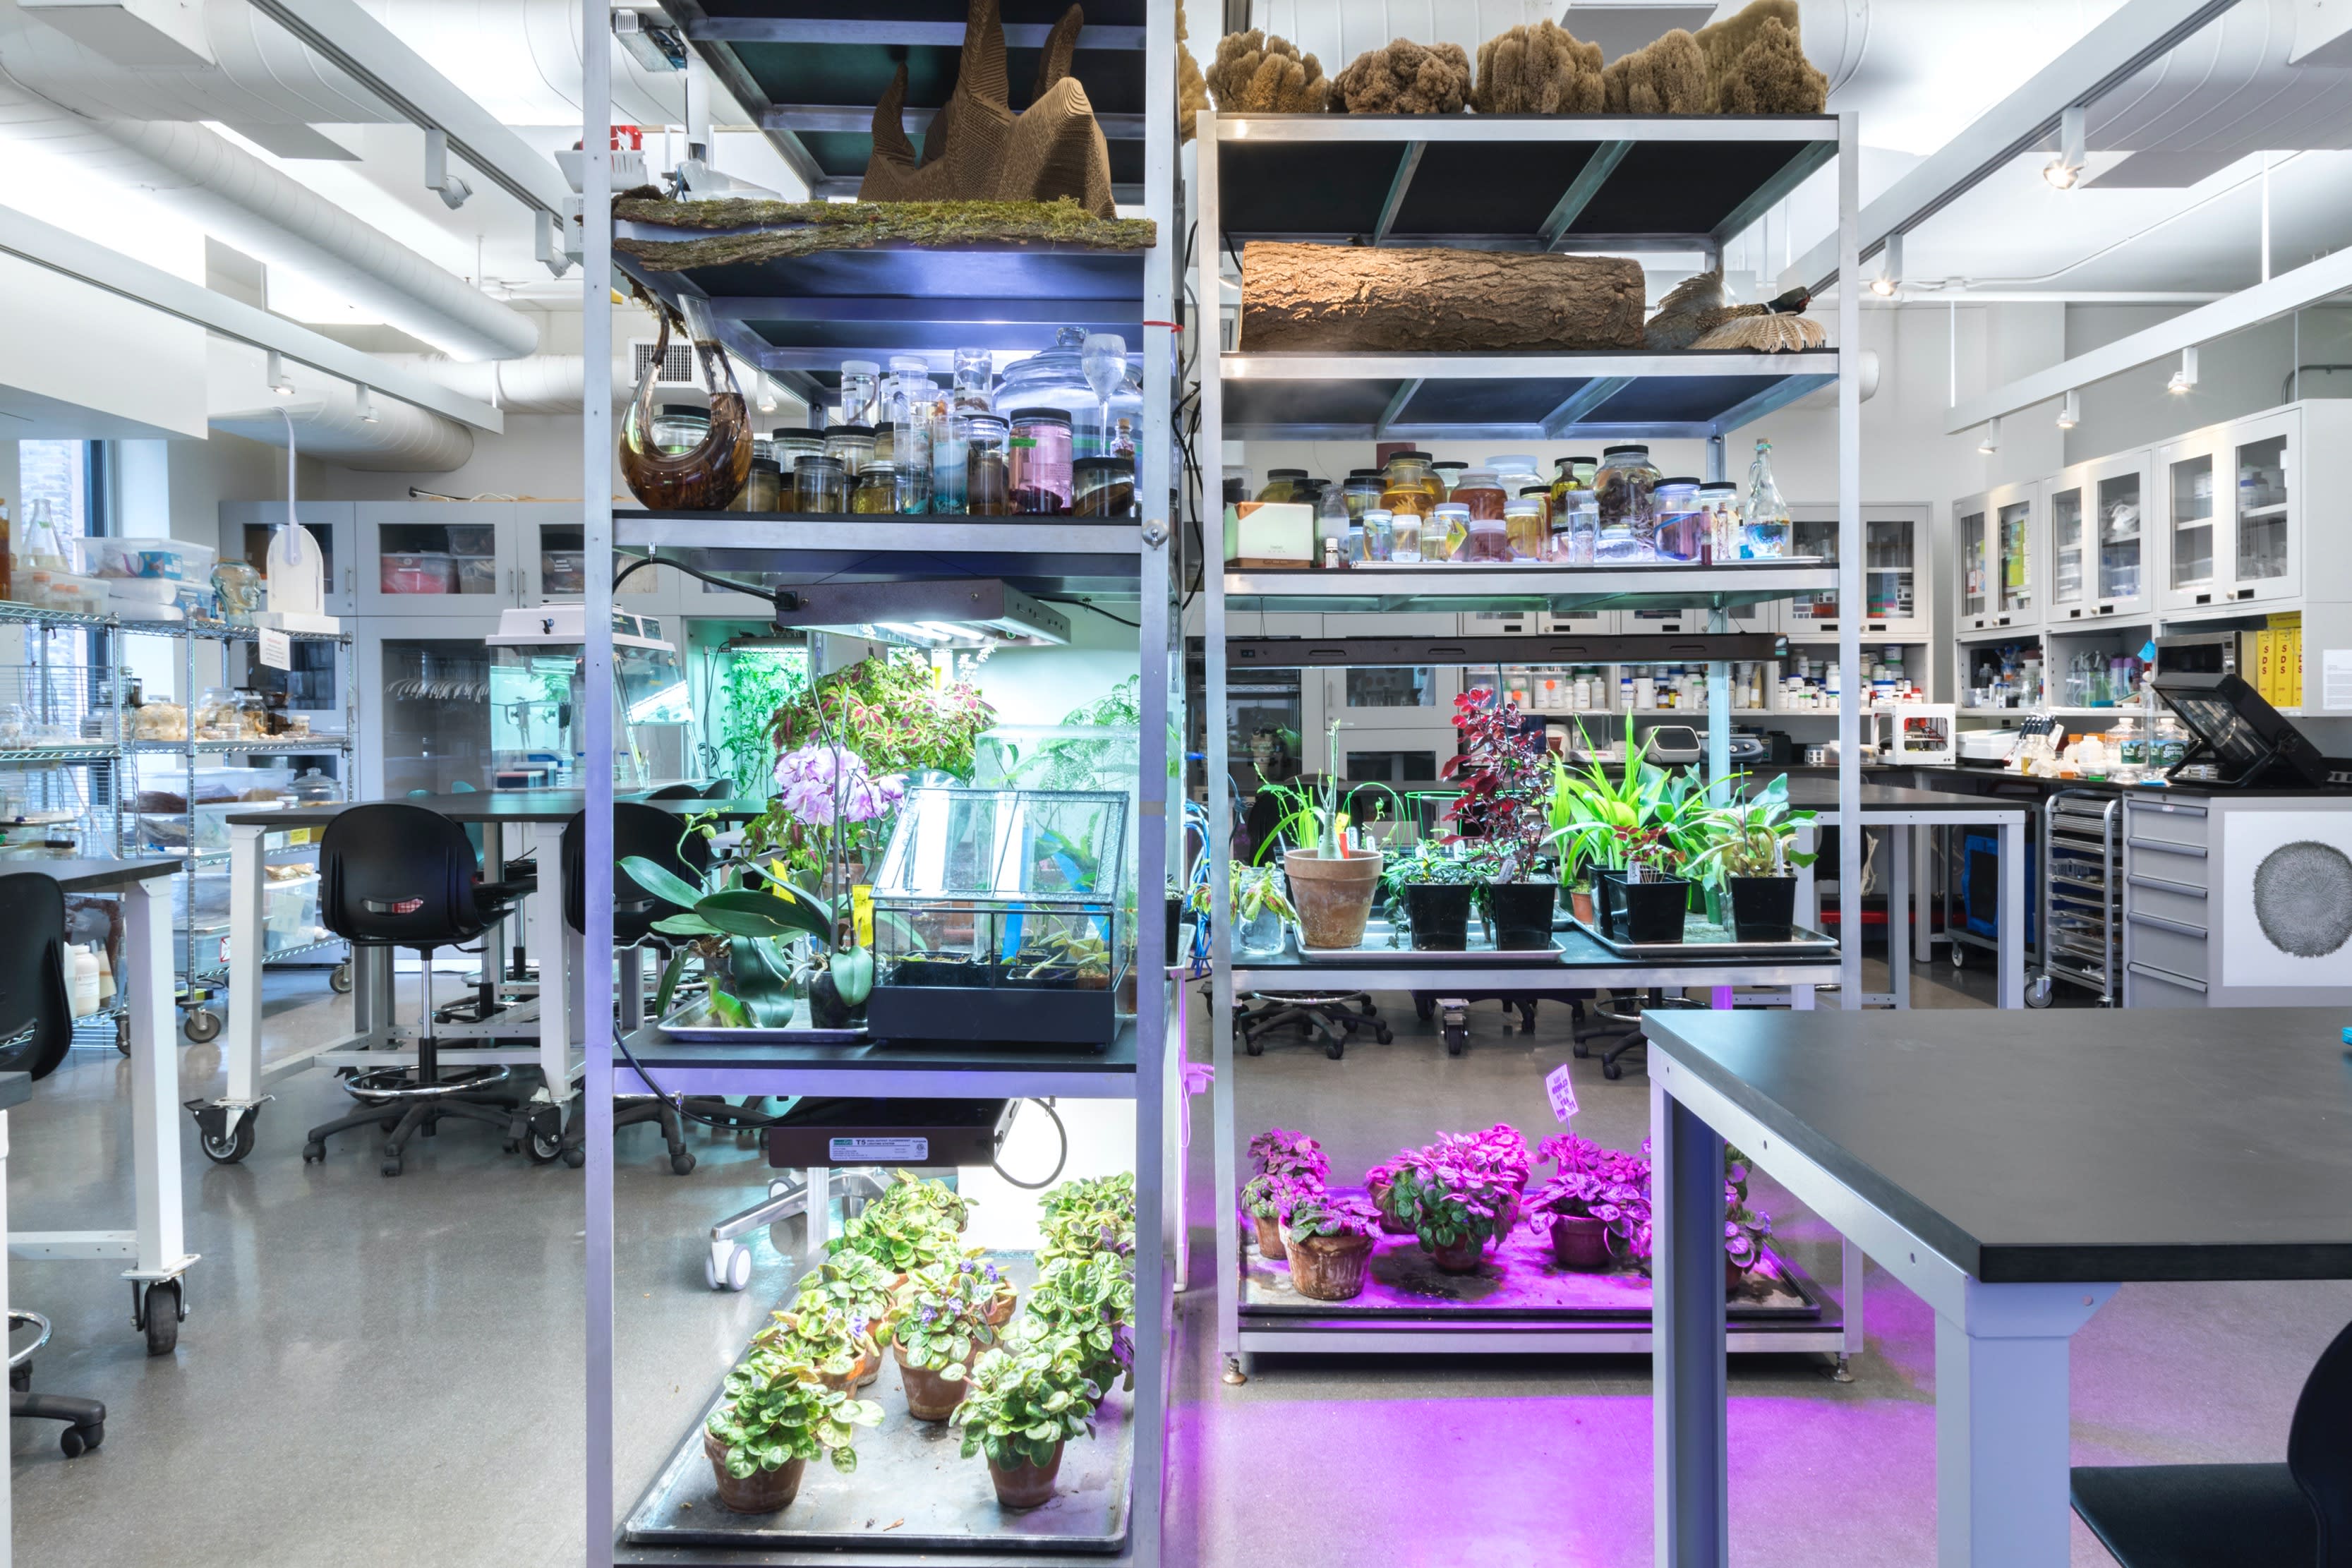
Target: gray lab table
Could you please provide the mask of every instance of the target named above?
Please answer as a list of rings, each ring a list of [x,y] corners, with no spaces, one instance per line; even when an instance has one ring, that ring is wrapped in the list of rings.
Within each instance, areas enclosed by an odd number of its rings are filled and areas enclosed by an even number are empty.
[[[123,859],[27,859],[0,863],[0,870],[50,876],[67,893],[118,895],[123,902],[123,939],[117,981],[124,1000],[131,1068],[131,1137],[135,1229],[6,1233],[8,1252],[20,1258],[85,1259],[127,1265],[121,1274],[133,1283],[135,1327],[143,1328],[153,1287],[170,1285],[152,1298],[169,1322],[160,1321],[150,1345],[174,1343],[184,1296],[178,1279],[198,1258],[185,1250],[181,1161],[170,880],[184,868],[176,857]]]
[[[231,972],[225,1046],[226,1095],[200,1110],[223,1117],[217,1136],[227,1144],[264,1100],[264,1083],[311,1065],[377,1067],[413,1064],[415,1054],[393,1026],[391,954],[386,948],[353,952],[354,1033],[261,1064],[260,972],[266,954],[262,915],[266,837],[325,825],[360,803],[333,802],[267,811],[231,812],[226,818],[231,837]],[[541,964],[537,1000],[509,1010],[491,1025],[460,1026],[443,1032],[443,1043],[467,1045],[467,1062],[540,1066],[544,1076],[541,1102],[560,1106],[570,1097],[576,1019],[570,979],[577,938],[563,923],[561,840],[563,827],[585,805],[583,790],[535,789],[402,797],[394,803],[423,807],[460,824],[483,827],[483,864],[495,868],[506,863],[506,832],[528,833],[530,849],[548,883],[528,901],[528,945]],[[627,792],[616,797],[680,815],[712,813],[732,822],[764,814],[766,799],[652,800]],[[495,929],[485,938],[484,977],[495,979],[502,933]],[[520,1033],[536,1037],[536,1047],[517,1050],[498,1045]]]
[[[1647,1017],[1654,1167],[1657,1563],[1674,1568],[1721,1568],[1728,1560],[1721,1163],[1727,1141],[1935,1310],[1939,1568],[2063,1568],[2069,1559],[2068,1341],[2125,1281],[2352,1279],[2352,1078],[2340,1008],[2236,1009],[2224,1027],[2207,1011],[2018,1013],[1990,1030],[1978,1012],[1657,1014]]]

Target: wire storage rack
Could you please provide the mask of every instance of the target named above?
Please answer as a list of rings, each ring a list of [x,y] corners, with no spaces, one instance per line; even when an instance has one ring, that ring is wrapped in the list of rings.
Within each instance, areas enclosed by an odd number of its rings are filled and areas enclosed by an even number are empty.
[[[2041,930],[2042,971],[2027,997],[2035,1005],[2048,1005],[2053,980],[2064,980],[2096,993],[2101,1006],[2119,1005],[2122,957],[2122,795],[2104,791],[2058,790],[2043,801]]]

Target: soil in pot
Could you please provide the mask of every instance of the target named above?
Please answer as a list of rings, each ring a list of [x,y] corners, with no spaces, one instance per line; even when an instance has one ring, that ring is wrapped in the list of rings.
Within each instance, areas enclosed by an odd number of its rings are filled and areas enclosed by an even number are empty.
[[[1737,939],[1748,942],[1776,942],[1790,940],[1794,920],[1797,879],[1792,876],[1759,877],[1729,877],[1731,928]]]
[[[897,1353],[909,1414],[919,1421],[944,1421],[964,1397],[969,1389],[969,1378],[951,1381],[942,1378],[938,1372],[909,1365],[901,1349]]]
[[[1456,1274],[1470,1274],[1479,1271],[1486,1244],[1475,1237],[1465,1237],[1457,1241],[1430,1249],[1430,1254],[1436,1267],[1443,1272]]]
[[[755,1469],[751,1477],[740,1479],[730,1475],[726,1467],[726,1446],[706,1429],[705,1452],[712,1463],[719,1499],[722,1506],[734,1513],[761,1514],[776,1512],[794,1501],[804,1472],[805,1460],[795,1458],[775,1470]]]
[[[1683,937],[1690,885],[1688,879],[1674,877],[1628,882],[1616,873],[1603,873],[1598,883],[1607,931],[1615,941],[1649,944],[1679,942]]]
[[[1053,955],[1042,952],[1024,952],[1004,964],[1002,984],[1024,989],[1075,990],[1079,981],[1076,966],[1056,961]]]
[[[1337,1301],[1352,1299],[1362,1292],[1374,1242],[1371,1237],[1338,1236],[1311,1237],[1304,1241],[1293,1240],[1288,1250],[1292,1285],[1302,1295],[1318,1300]]]
[[[1551,1219],[1550,1235],[1555,1260],[1563,1268],[1579,1271],[1603,1271],[1610,1267],[1606,1223],[1588,1216],[1554,1215]]]
[[[1405,885],[1404,897],[1412,949],[1419,951],[1463,951],[1466,945],[1467,924],[1471,910],[1473,889],[1467,884],[1416,883]]]
[[[967,958],[908,957],[899,961],[889,981],[893,984],[919,987],[964,987],[985,986],[988,983],[984,968]]]
[[[1050,1460],[1044,1466],[1024,1464],[1013,1467],[1002,1467],[992,1458],[986,1461],[1001,1508],[1015,1510],[1033,1509],[1052,1500],[1065,1445],[1055,1443]]]
[[[1376,852],[1333,858],[1297,850],[1286,852],[1284,862],[1305,946],[1311,948],[1342,949],[1360,946],[1384,858]]]
[[[1272,1260],[1284,1260],[1286,1257],[1286,1249],[1282,1239],[1280,1222],[1276,1217],[1253,1215],[1253,1223],[1262,1256]]]
[[[1488,889],[1489,910],[1497,951],[1533,951],[1552,946],[1552,929],[1559,888],[1554,882],[1493,883]]]

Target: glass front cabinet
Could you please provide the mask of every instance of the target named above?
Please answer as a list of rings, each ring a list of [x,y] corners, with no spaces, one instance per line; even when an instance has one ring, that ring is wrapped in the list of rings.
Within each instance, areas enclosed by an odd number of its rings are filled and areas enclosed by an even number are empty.
[[[1960,577],[1958,631],[1965,633],[2028,627],[2041,624],[2036,565],[2042,532],[2041,502],[2043,486],[2038,481],[2008,486],[1955,503],[1955,538]]]
[[[2041,506],[2047,543],[2042,581],[2047,585],[2047,606],[2042,619],[2052,626],[2146,615],[2152,608],[2159,576],[2161,531],[2143,527],[2143,517],[2157,489],[2153,451],[2144,448],[2074,467],[2042,485]]]
[[[1864,602],[1860,626],[1864,637],[1927,636],[1934,602],[1927,570],[1928,509],[1924,506],[1867,505],[1864,510]],[[1780,630],[1796,639],[1835,637],[1840,629],[1840,598],[1834,589],[1794,596],[1784,604]],[[1832,505],[1803,505],[1791,507],[1792,553],[1834,563],[1838,558],[1838,510]]]
[[[2189,434],[2158,449],[2157,461],[2170,554],[2158,600],[2168,612],[2189,612],[2296,597],[2302,591],[2303,508],[2301,485],[2303,408],[2288,408]]]

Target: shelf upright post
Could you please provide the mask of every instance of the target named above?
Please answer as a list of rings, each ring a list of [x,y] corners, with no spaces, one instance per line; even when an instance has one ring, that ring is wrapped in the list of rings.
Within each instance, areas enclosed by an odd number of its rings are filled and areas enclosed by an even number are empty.
[[[1238,1294],[1225,1279],[1240,1255],[1241,1240],[1230,1194],[1235,1190],[1233,1033],[1234,984],[1231,936],[1230,845],[1233,805],[1230,759],[1222,514],[1223,470],[1221,332],[1219,327],[1219,168],[1221,147],[1214,110],[1203,110],[1196,120],[1199,274],[1195,295],[1201,317],[1199,459],[1202,476],[1203,534],[1204,731],[1209,822],[1206,837],[1212,873],[1210,1037],[1213,1068],[1213,1109],[1214,1247],[1216,1338],[1229,1380],[1239,1377]]]
[[[1838,748],[1840,1005],[1849,1010],[1862,1006],[1863,902],[1863,835],[1860,792],[1861,611],[1864,605],[1863,551],[1860,501],[1860,340],[1859,176],[1857,115],[1850,111],[1838,114],[1838,573],[1840,693],[1837,727]]]
[[[1728,800],[1731,773],[1729,756],[1730,665],[1717,658],[1707,663],[1707,729],[1706,777],[1711,795],[1719,803]],[[1707,482],[1719,482],[1725,478],[1726,459],[1725,436],[1719,429],[1706,440],[1705,473]],[[1706,630],[1714,636],[1729,632],[1727,612],[1718,605],[1709,609]]]
[[[585,1259],[586,1460],[584,1551],[588,1568],[610,1568],[614,1528],[614,1374],[613,900],[613,561],[611,377],[602,370],[611,363],[611,0],[580,0],[584,65],[582,297],[583,363],[596,371],[583,377],[582,431],[585,637],[583,959],[579,983],[584,1030]],[[558,1107],[568,1085],[547,1086]]]

